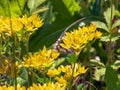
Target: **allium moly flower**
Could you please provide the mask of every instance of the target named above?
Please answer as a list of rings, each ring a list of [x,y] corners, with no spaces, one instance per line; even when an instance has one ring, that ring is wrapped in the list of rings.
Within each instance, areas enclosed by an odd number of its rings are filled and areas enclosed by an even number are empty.
[[[98,31],[96,30],[96,26],[92,24],[89,26],[76,29],[71,32],[66,32],[65,38],[64,36],[62,40],[63,41],[60,45],[62,48],[67,49],[72,49],[76,52],[80,52],[83,48],[87,42],[91,41],[95,38],[99,38],[102,34]]]
[[[61,74],[61,73],[65,73],[63,74],[63,77],[65,80],[68,80],[69,78],[71,78],[72,74],[73,73],[73,77],[77,77],[79,75],[86,73],[86,72],[88,69],[85,69],[85,67],[80,65],[80,64],[78,64],[77,63],[75,64],[75,68],[73,68],[74,67],[73,65],[71,66],[71,65],[66,65],[66,66],[61,65],[60,67],[58,67],[59,68],[54,70],[54,69],[52,70],[52,69],[50,69],[48,70],[48,73],[47,73],[50,77],[54,77]],[[58,72],[56,71],[56,72],[53,71],[58,70]],[[73,69],[75,69],[73,70]],[[73,72],[73,71],[75,71]],[[57,72],[57,73],[56,73]],[[59,73],[58,73],[59,72]],[[54,74],[53,74],[54,73]]]
[[[60,77],[55,77],[55,80],[58,81],[56,82],[65,86],[67,85],[67,80],[63,78],[65,77],[62,76]]]
[[[23,28],[23,25],[20,19],[21,18],[10,18],[1,16],[0,19],[0,33],[2,33],[3,32],[9,34],[7,35],[11,35],[13,32],[13,34],[19,31]]]
[[[46,83],[42,85],[38,84],[39,85],[35,84],[34,84],[29,88],[26,90],[66,90],[66,86],[63,85],[58,83],[48,82],[50,83]]]
[[[22,22],[24,26],[27,31],[35,31],[35,30],[43,25],[43,20],[38,16],[34,14],[32,16],[28,17],[26,16],[28,15],[24,15],[21,20],[21,22]]]
[[[9,86],[3,85],[5,86],[0,86],[0,90],[15,90],[15,86]],[[27,90],[23,85],[22,87],[19,85],[17,85],[17,90]]]
[[[61,71],[60,69],[52,69],[54,70],[49,69],[47,73],[50,77],[55,77],[53,76],[58,75],[62,72]]]
[[[0,33],[4,33],[3,32],[8,34],[9,35],[13,34],[20,31],[21,31],[24,27],[26,31],[35,31],[35,30],[43,25],[43,20],[38,16],[34,14],[29,17],[26,16],[28,15],[24,15],[22,18],[18,17],[19,18],[15,17],[11,18],[0,16]]]
[[[49,67],[53,62],[59,55],[59,54],[56,50],[52,50],[52,49],[47,50],[45,46],[42,51],[41,49],[39,52],[32,54],[27,58],[23,58],[23,63],[22,61],[23,65],[23,66],[28,67],[38,68],[43,67]]]

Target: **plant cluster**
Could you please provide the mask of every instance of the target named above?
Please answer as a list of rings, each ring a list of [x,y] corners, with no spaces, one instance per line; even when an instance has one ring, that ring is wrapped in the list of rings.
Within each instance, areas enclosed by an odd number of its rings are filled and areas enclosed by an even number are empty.
[[[108,0],[103,1],[101,0],[58,0],[60,1],[54,0],[5,0],[1,0],[0,13],[0,90],[120,90],[120,71],[119,73],[120,65],[120,48],[119,44],[120,38],[120,13],[116,6],[118,1]],[[104,2],[106,6],[104,8]],[[6,13],[4,12],[6,9]]]

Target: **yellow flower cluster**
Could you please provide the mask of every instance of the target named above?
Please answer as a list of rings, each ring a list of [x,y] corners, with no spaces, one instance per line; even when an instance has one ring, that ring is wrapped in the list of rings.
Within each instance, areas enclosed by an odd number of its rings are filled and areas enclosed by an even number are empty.
[[[18,18],[17,18],[13,17],[15,18],[10,18],[1,16],[0,19],[0,33],[4,33],[2,32],[9,34],[7,35],[11,35],[11,33],[15,33],[23,29],[24,27],[26,30],[27,31],[33,31],[42,26],[43,22],[43,20],[39,17],[37,15],[33,15],[29,17],[26,16],[28,15],[24,15],[21,19],[20,17]]]
[[[15,90],[15,86],[9,86],[3,85],[5,86],[0,86],[0,90]],[[24,86],[22,87],[19,85],[17,85],[17,90],[26,90],[26,88]]]
[[[27,89],[28,90],[66,90],[66,86],[62,85],[63,84],[49,82],[49,83],[42,85],[38,84],[40,85],[32,84],[34,85]]]
[[[28,67],[38,68],[43,67],[48,67],[53,63],[54,59],[56,59],[59,55],[59,53],[55,50],[49,49],[51,50],[46,50],[46,47],[44,47],[43,50],[41,50],[38,52],[30,55],[29,58],[23,58],[23,63],[22,61],[23,66]]]
[[[35,84],[34,84],[30,87],[26,89],[26,87],[24,86],[21,87],[20,85],[17,85],[17,90],[66,90],[66,87],[62,85],[63,84],[48,82],[50,83],[47,83],[43,85],[37,84],[39,85]],[[9,86],[3,85],[5,86],[0,86],[0,90],[15,90],[15,86]]]
[[[79,65],[81,64],[77,64],[76,62],[75,67],[72,65],[73,66],[68,65],[64,66],[62,64],[59,68],[58,66],[58,69],[52,69],[54,70],[50,69],[49,69],[47,74],[51,77],[54,77],[61,74],[62,73],[64,73],[63,77],[58,78],[57,76],[56,80],[58,81],[62,81],[60,79],[64,78],[62,79],[67,80],[71,78],[71,77],[73,73],[73,77],[77,77],[79,75],[86,73],[87,69],[84,68],[86,67]],[[73,71],[73,69],[74,69],[74,70]]]
[[[22,22],[25,27],[26,30],[29,31],[33,31],[42,26],[43,22],[42,23],[43,20],[36,15],[33,14],[32,16],[28,17],[26,16],[28,15],[24,15],[21,19]]]
[[[59,45],[62,47],[66,49],[72,49],[77,52],[80,52],[87,42],[91,41],[95,38],[99,38],[102,34],[98,31],[96,30],[96,26],[92,24],[90,26],[86,27],[78,28],[76,31],[76,29],[71,32],[67,32],[65,38],[64,36],[62,40],[64,41]]]

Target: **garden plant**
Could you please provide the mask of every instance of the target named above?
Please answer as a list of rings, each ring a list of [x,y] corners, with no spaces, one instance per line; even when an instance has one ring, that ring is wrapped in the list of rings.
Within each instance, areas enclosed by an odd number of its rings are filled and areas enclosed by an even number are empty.
[[[0,0],[0,90],[120,90],[120,0]]]

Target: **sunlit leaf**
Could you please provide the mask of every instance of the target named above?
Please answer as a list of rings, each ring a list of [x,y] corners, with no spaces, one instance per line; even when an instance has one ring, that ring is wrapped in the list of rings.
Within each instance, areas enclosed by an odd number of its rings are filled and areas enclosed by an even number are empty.
[[[119,39],[120,35],[119,33],[113,33],[111,36],[111,41],[113,42]],[[105,41],[106,42],[110,41],[110,35],[108,34],[103,34],[101,38],[100,39],[101,41]]]
[[[47,0],[28,0],[27,5],[29,9],[31,14],[34,13],[34,14],[42,12],[47,10],[48,8],[47,7],[43,7],[41,6],[40,8],[40,4],[41,5]]]
[[[58,66],[65,61],[65,58],[60,58],[56,60],[55,60],[51,67],[49,68],[52,69]]]
[[[111,23],[114,17],[115,13],[115,8],[113,4],[112,7],[108,8],[104,13],[104,17],[106,21],[107,25],[109,29],[110,30],[111,24],[113,23]],[[109,31],[109,32],[110,32],[111,31]]]
[[[0,15],[7,16],[9,16],[9,11],[10,9],[10,13],[12,17],[17,17],[23,14],[25,7],[26,1],[28,0],[0,0]],[[8,2],[7,3],[7,1],[8,1]],[[8,6],[8,4],[9,4],[9,5]],[[9,9],[8,10],[8,8],[9,8]]]
[[[116,60],[112,66],[113,68],[117,70],[118,69],[120,68],[120,60]]]
[[[96,25],[97,28],[100,28],[104,30],[109,33],[109,31],[107,25],[105,23],[98,21],[92,21],[91,23]]]
[[[114,22],[112,26],[112,29],[117,28],[115,27],[120,26],[120,20],[118,20]]]
[[[92,60],[91,58],[90,63],[92,66],[96,66],[105,67],[105,66],[101,61],[93,59]]]
[[[96,66],[95,71],[93,75],[93,79],[95,79],[97,81],[104,81],[104,77],[106,68],[97,68]]]

